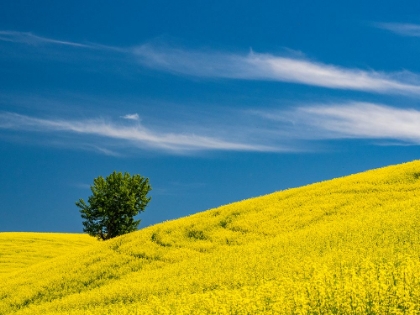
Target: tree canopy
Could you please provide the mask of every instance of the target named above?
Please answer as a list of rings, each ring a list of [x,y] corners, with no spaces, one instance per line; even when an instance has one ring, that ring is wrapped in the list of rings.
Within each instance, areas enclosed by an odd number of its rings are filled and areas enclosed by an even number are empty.
[[[151,188],[149,183],[149,179],[137,174],[132,176],[126,172],[124,174],[115,171],[105,178],[101,176],[94,179],[94,183],[91,187],[92,195],[88,197],[88,204],[82,198],[76,202],[76,206],[80,208],[81,216],[83,220],[84,232],[103,240],[106,240],[124,234],[131,232],[136,230],[141,220],[135,220],[134,217],[144,210],[151,198],[147,196]]]

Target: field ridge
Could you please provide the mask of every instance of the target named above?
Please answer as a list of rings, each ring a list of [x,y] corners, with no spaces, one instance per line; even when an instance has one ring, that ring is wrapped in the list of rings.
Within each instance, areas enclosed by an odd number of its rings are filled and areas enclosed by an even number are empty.
[[[420,161],[413,161],[244,200],[179,219],[165,222],[104,242],[96,241],[73,250],[72,244],[68,243],[68,254],[54,256],[0,277],[0,315],[15,314],[272,314],[420,314]]]

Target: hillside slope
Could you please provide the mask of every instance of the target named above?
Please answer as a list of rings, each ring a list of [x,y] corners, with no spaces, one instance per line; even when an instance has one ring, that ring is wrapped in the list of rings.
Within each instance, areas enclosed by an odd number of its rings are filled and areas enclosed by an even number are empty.
[[[24,268],[55,257],[60,256],[69,252],[69,247],[73,252],[79,249],[96,243],[95,239],[87,235],[58,233],[30,233],[2,232],[0,235],[0,276],[12,273]]]
[[[55,258],[24,269],[12,276],[3,277],[0,289],[0,314],[255,314],[418,314],[420,310],[420,161],[414,161],[280,192],[235,203],[177,220],[166,222],[105,242],[101,242],[72,254]]]

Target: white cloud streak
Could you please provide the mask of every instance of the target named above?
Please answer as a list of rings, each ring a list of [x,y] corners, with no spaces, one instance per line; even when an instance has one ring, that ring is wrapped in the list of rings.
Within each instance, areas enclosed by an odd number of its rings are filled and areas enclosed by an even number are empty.
[[[249,113],[271,125],[272,130],[283,131],[282,136],[286,136],[293,142],[306,140],[312,142],[327,140],[343,140],[347,139],[376,140],[375,145],[420,145],[420,111],[412,108],[399,108],[378,104],[362,102],[350,102],[341,104],[314,104],[297,107],[291,110],[259,110],[253,111]]]
[[[63,46],[93,50],[108,51],[112,51],[116,52],[125,53],[129,52],[129,50],[123,48],[93,43],[81,43],[54,39],[33,34],[30,32],[6,31],[0,31],[0,41],[2,41],[14,43],[18,43],[35,46],[42,45],[54,45]]]
[[[375,26],[382,29],[387,30],[399,35],[411,37],[420,37],[420,25],[416,24],[402,23],[376,23]]]
[[[420,145],[420,110],[399,108],[370,103],[353,102],[344,104],[317,105],[303,106],[288,111],[282,110],[262,110],[244,113],[253,119],[254,128],[249,128],[247,120],[241,121],[240,116],[243,112],[232,118],[232,122],[217,126],[220,137],[211,132],[213,126],[211,122],[206,126],[201,126],[192,133],[163,132],[158,128],[147,128],[137,122],[123,125],[100,119],[92,120],[41,119],[7,112],[0,113],[0,129],[18,132],[26,132],[29,138],[36,132],[45,134],[52,143],[58,141],[62,147],[67,144],[73,149],[78,142],[81,149],[89,148],[106,155],[119,155],[126,150],[142,150],[164,152],[171,154],[192,154],[196,152],[209,151],[277,152],[296,152],[313,151],[312,147],[323,140],[340,140],[347,139],[376,140],[375,145]],[[64,144],[59,141],[61,135],[65,136]]]
[[[352,90],[383,93],[420,94],[419,76],[404,72],[391,74],[347,68],[301,59],[251,52],[245,55],[214,52],[190,51],[170,48],[160,48],[145,44],[134,49],[134,53],[137,57],[140,64],[152,68],[168,71],[173,73],[201,77],[255,80],[267,80],[296,83],[335,89]]]
[[[279,148],[252,143],[241,142],[233,140],[225,139],[204,135],[173,133],[154,131],[139,124],[132,126],[118,125],[114,123],[101,120],[89,120],[77,121],[54,119],[41,119],[7,112],[0,114],[0,129],[43,132],[55,135],[58,133],[64,133],[82,136],[84,141],[87,141],[87,136],[92,136],[110,140],[117,140],[120,146],[139,149],[163,151],[182,154],[190,152],[205,151],[254,151],[258,152],[279,151]],[[105,144],[104,141],[101,141],[102,148]]]
[[[413,109],[404,109],[369,103],[351,103],[343,105],[337,105],[306,107],[302,107],[297,110],[295,114],[299,118],[301,123],[315,128],[322,137],[341,138],[374,139],[384,139],[408,142],[414,144],[420,144],[420,111]]]
[[[139,121],[140,119],[139,115],[136,113],[134,114],[128,114],[120,117],[127,120],[130,120]]]
[[[35,46],[45,44],[64,46],[95,51],[111,52],[124,54],[139,65],[162,71],[170,72],[174,74],[210,78],[218,78],[252,80],[261,80],[287,82],[334,89],[361,91],[388,94],[420,94],[420,76],[406,71],[389,73],[353,68],[347,68],[300,58],[253,52],[246,54],[240,54],[211,51],[201,51],[187,50],[155,45],[146,44],[135,47],[121,47],[109,46],[93,43],[81,43],[59,40],[35,35],[28,32],[6,31],[0,31],[0,41],[5,41]],[[420,26],[411,24],[382,23],[377,26],[408,35],[417,37],[420,32]]]
[[[48,38],[40,36],[35,35],[29,32],[5,31],[0,31],[0,40],[10,42],[17,43],[21,43],[29,45],[50,44],[69,46],[83,48],[92,48],[88,45],[74,42],[58,40]]]

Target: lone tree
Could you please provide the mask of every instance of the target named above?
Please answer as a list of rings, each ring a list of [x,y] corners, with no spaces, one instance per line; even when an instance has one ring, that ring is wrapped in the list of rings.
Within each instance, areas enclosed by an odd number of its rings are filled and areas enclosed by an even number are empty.
[[[115,171],[105,179],[101,176],[94,179],[94,183],[91,187],[92,194],[88,199],[88,204],[82,199],[76,202],[76,206],[80,208],[80,212],[83,219],[84,232],[103,240],[105,240],[137,230],[140,220],[134,220],[134,216],[143,211],[151,198],[146,196],[151,189],[148,178],[137,175],[130,176],[126,171],[124,174]]]

